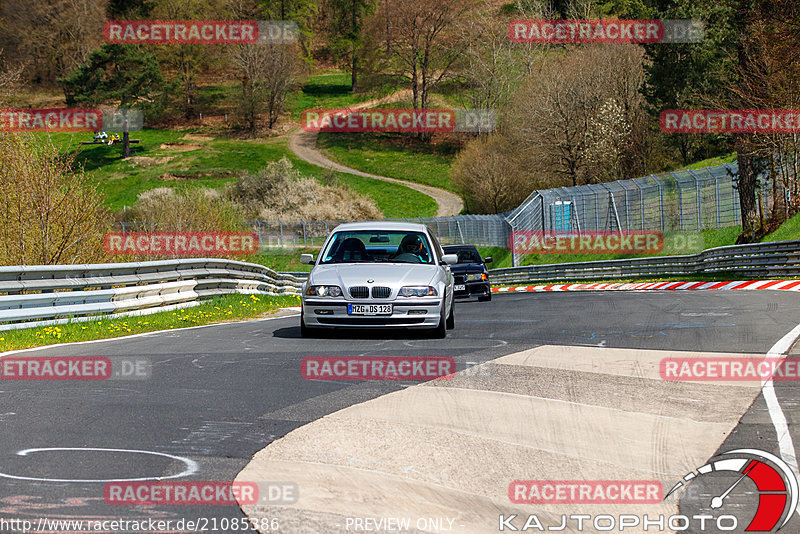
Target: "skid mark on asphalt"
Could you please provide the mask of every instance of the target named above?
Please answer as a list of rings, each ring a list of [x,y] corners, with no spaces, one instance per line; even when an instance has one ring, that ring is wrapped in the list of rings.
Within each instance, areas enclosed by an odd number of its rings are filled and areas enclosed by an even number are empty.
[[[456,533],[481,533],[497,530],[498,515],[536,513],[543,522],[559,526],[561,513],[677,513],[677,501],[648,505],[585,506],[567,505],[522,505],[509,502],[508,485],[511,480],[641,480],[645,474],[671,487],[684,473],[707,460],[730,433],[759,392],[761,384],[668,382],[660,379],[659,362],[666,357],[701,357],[710,355],[670,351],[564,346],[541,346],[490,361],[455,375],[452,381],[440,380],[404,389],[341,410],[294,430],[258,453],[236,479],[246,481],[275,475],[299,483],[302,498],[295,505],[284,507],[244,506],[249,515],[278,514],[299,527],[295,532],[345,532],[341,517],[441,517],[455,520]]]

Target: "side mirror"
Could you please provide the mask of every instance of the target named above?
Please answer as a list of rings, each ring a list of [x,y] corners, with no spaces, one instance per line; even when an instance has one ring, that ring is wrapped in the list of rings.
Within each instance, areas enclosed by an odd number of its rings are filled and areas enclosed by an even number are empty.
[[[313,265],[314,263],[314,259],[313,254],[301,254],[300,259],[300,263],[302,264]]]
[[[489,257],[484,258],[484,263],[491,263],[493,260],[491,256]]]
[[[442,263],[450,265],[454,265],[458,263],[458,255],[456,254],[446,254],[442,256]]]

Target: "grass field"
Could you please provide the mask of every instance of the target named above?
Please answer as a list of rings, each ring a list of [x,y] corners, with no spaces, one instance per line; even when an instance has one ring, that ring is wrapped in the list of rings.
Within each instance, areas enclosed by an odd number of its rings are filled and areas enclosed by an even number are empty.
[[[194,307],[156,313],[150,315],[115,319],[101,318],[92,321],[72,323],[61,325],[0,332],[0,352],[38,346],[127,336],[141,333],[263,317],[267,316],[282,307],[299,306],[299,297],[289,296],[276,297],[249,295],[228,295],[211,298]]]
[[[289,150],[286,138],[235,139],[218,136],[212,137],[200,130],[188,130],[184,131],[145,129],[131,137],[143,141],[134,147],[133,158],[122,160],[120,146],[95,145],[79,147],[81,141],[91,140],[92,134],[75,135],[52,134],[53,141],[66,152],[79,149],[77,161],[98,184],[110,210],[119,211],[135,202],[138,194],[157,187],[201,187],[218,189],[233,181],[240,171],[256,171],[267,163],[286,157],[305,175],[324,182],[327,171],[296,158]],[[435,201],[428,196],[403,186],[342,173],[335,173],[335,180],[358,193],[371,197],[386,217],[423,216],[435,215],[437,208]]]
[[[684,166],[672,170],[695,170],[707,167],[720,165],[726,163],[731,163],[735,162],[737,157],[736,153],[731,153],[703,160]]]
[[[450,167],[458,148],[448,143],[427,145],[416,141],[408,134],[386,133],[323,133],[318,136],[318,147],[322,148],[331,159],[349,167],[373,174],[395,178],[431,186],[451,191],[458,192],[450,180]]]
[[[287,96],[285,107],[292,119],[299,120],[303,110],[313,108],[334,109],[345,108],[363,102],[387,96],[401,88],[401,84],[396,80],[388,79],[386,83],[380,84],[367,91],[355,93],[351,92],[351,79],[348,73],[320,73],[308,78],[300,89]]]

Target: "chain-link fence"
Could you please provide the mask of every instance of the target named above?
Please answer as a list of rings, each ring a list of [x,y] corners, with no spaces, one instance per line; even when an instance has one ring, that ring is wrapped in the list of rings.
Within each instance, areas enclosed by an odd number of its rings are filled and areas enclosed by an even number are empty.
[[[677,231],[696,231],[740,224],[741,218],[735,182],[737,167],[734,163],[695,170],[684,170],[613,182],[536,191],[520,206],[508,214],[507,219],[514,230],[553,231],[607,231],[656,230],[667,233]],[[766,204],[771,197],[769,180],[762,179],[759,200],[762,209],[767,210]]]
[[[393,219],[398,221],[419,222],[427,225],[443,244],[473,244],[479,246],[509,247],[509,237],[513,231],[555,232],[656,230],[666,234],[677,232],[691,232],[740,224],[741,218],[736,182],[738,166],[734,163],[694,170],[684,170],[620,181],[535,191],[517,208],[505,214]],[[341,219],[324,221],[284,220],[252,220],[251,227],[259,236],[261,249],[279,248],[290,249],[319,247],[338,224],[358,221]],[[790,182],[779,175],[775,181],[765,172],[759,176],[758,206],[762,215],[766,216],[772,207],[774,186],[778,197],[790,202],[791,189],[785,186]],[[520,258],[514,254],[514,266]]]
[[[472,244],[480,246],[496,246],[507,247],[510,228],[503,215],[463,215],[446,217],[393,219],[392,220],[426,224],[443,244]],[[273,221],[255,220],[251,222],[253,230],[259,235],[261,248],[309,248],[321,246],[328,235],[337,225],[349,222],[363,222],[354,220],[316,221],[290,220]]]

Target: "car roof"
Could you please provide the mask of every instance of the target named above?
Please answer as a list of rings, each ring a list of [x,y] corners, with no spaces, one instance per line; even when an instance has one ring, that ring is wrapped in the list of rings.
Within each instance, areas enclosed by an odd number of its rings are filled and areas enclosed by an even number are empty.
[[[460,244],[458,245],[442,245],[443,249],[466,249],[473,250],[477,251],[477,249],[474,245]]]
[[[341,224],[332,231],[369,231],[373,232],[390,231],[422,232],[427,233],[427,228],[424,224],[416,223],[385,221],[371,221],[373,222],[350,223]]]

